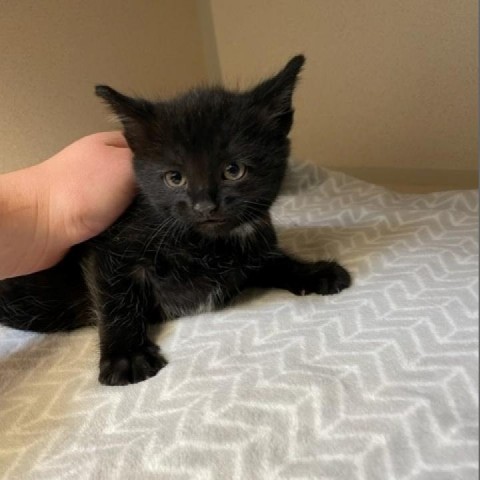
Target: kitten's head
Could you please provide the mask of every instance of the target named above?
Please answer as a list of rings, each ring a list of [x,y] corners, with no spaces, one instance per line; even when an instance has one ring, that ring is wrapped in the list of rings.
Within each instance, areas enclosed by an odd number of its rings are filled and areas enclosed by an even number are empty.
[[[110,107],[122,122],[126,139],[134,154],[134,167],[140,191],[162,216],[166,212],[179,222],[209,236],[225,235],[246,224],[262,219],[277,195],[285,173],[289,148],[288,134],[293,120],[292,94],[305,58],[301,55],[291,59],[279,73],[246,92],[233,92],[218,87],[195,89],[171,100],[154,102],[139,98],[128,97],[107,86],[96,86],[96,92]]]

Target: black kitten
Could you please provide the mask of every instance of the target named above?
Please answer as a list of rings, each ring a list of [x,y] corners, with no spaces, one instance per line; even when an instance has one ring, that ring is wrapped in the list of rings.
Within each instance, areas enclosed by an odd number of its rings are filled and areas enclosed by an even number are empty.
[[[184,315],[207,311],[223,305],[246,287],[283,288],[298,295],[337,293],[351,284],[348,272],[335,262],[306,263],[292,258],[279,249],[268,211],[278,193],[285,173],[289,149],[288,135],[293,121],[292,94],[305,57],[296,55],[278,74],[246,92],[233,92],[218,88],[195,89],[170,101],[151,102],[143,99],[127,97],[106,86],[98,86],[96,92],[113,110],[123,123],[125,136],[134,154],[134,166],[139,189],[135,200],[122,217],[101,235],[72,249],[63,261],[54,268],[35,274],[0,282],[0,321],[12,327],[43,332],[73,329],[96,322],[99,327],[101,353],[99,381],[105,385],[118,385],[139,382],[154,375],[167,363],[156,346],[147,336],[147,324]]]

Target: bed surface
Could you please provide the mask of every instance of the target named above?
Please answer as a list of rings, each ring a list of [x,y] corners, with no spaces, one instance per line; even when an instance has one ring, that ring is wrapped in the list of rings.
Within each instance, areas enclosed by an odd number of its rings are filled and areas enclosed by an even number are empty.
[[[166,325],[158,339],[170,363],[154,379],[126,387],[104,387],[97,384],[97,330],[85,329],[74,333],[44,336],[0,327],[0,478],[25,480],[84,479],[264,480],[268,479],[467,480],[478,478],[478,193],[465,191],[403,196],[333,171],[298,164],[291,172],[282,195],[272,211],[283,246],[307,259],[335,258],[352,272],[355,285],[338,295],[298,297],[282,291],[249,292],[224,311],[183,318]]]

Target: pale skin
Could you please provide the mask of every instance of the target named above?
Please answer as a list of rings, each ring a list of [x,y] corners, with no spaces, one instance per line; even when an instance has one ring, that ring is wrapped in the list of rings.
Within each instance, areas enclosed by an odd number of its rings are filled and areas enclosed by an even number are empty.
[[[135,192],[135,186],[132,162],[132,154],[121,132],[103,132],[84,137],[68,146],[52,157],[36,165],[0,176],[0,279],[29,274],[49,268],[58,263],[72,246],[99,234],[116,220],[131,202]]]

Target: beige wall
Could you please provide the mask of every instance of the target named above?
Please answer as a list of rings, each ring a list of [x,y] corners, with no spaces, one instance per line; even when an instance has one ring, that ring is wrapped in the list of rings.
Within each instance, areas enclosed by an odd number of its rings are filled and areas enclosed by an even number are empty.
[[[0,13],[0,172],[36,162],[52,154],[71,141],[90,132],[114,128],[107,120],[106,110],[93,94],[94,83],[108,83],[124,91],[150,95],[171,94],[206,80],[225,81],[230,85],[249,85],[280,68],[290,56],[303,51],[308,59],[295,100],[297,115],[293,136],[294,154],[299,158],[347,171],[367,179],[397,186],[414,185],[416,189],[470,187],[475,185],[477,164],[477,52],[478,7],[476,0],[88,0],[1,0]]]
[[[93,93],[95,83],[106,83],[127,91],[154,95],[169,94],[205,80],[206,73],[195,0],[85,0],[2,0],[0,4],[0,147],[0,172],[37,162],[49,156],[73,140],[85,134],[115,127],[107,121],[107,111]]]
[[[307,62],[296,98],[297,114],[293,136],[295,156],[327,166],[343,169],[382,183],[412,183],[444,187],[475,186],[476,175],[471,173],[477,168],[478,51],[477,46],[478,0],[209,0],[218,50],[211,55],[217,56],[222,78],[232,85],[243,85],[282,66],[291,55],[302,52],[307,56]]]

